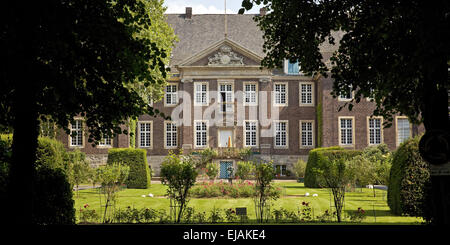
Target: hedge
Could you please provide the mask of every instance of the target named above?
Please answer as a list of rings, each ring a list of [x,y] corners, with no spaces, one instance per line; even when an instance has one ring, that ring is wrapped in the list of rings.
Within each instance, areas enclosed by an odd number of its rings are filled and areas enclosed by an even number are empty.
[[[118,163],[125,164],[129,166],[130,170],[128,178],[125,182],[128,188],[141,189],[146,189],[150,187],[151,175],[149,167],[147,163],[146,150],[142,149],[120,148],[116,148],[112,149],[109,149],[108,154],[107,164]]]
[[[65,173],[65,163],[66,151],[63,145],[56,140],[43,137],[38,138],[36,173],[32,178],[34,191],[30,201],[33,203],[32,220],[34,224],[58,225],[63,224],[75,224],[75,210],[73,207],[74,203],[72,197],[72,190]],[[7,210],[9,205],[7,201],[7,186],[9,171],[9,163],[11,162],[12,146],[12,140],[10,136],[1,135],[0,140],[0,206],[2,210]]]
[[[390,173],[388,193],[388,204],[392,213],[396,215],[403,215],[423,217],[427,220],[429,210],[432,210],[428,201],[429,194],[428,189],[430,186],[430,173],[428,164],[421,158],[419,151],[419,145],[420,137],[418,136],[408,140],[401,145],[394,154]]]
[[[359,150],[346,150],[341,147],[337,146],[331,147],[317,148],[310,151],[307,164],[305,171],[305,176],[304,180],[305,184],[305,187],[312,188],[321,188],[316,174],[313,169],[318,167],[320,162],[323,158],[334,159],[338,159],[336,158],[348,160],[352,158],[357,155],[360,155],[362,152]]]

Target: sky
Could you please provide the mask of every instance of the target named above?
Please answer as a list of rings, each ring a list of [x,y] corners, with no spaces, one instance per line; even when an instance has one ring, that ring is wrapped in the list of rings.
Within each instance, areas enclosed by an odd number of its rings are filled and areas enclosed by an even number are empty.
[[[176,13],[180,14],[185,13],[185,7],[192,7],[193,14],[224,14],[224,0],[164,0],[164,5],[169,9],[165,12],[169,14]],[[239,9],[241,8],[242,0],[226,0],[227,14],[237,14]],[[249,11],[244,12],[247,14],[254,14],[259,13],[260,7],[255,6]]]

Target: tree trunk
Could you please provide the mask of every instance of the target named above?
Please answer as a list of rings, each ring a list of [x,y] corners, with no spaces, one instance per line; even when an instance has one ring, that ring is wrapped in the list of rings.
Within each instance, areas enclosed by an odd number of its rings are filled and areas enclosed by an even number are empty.
[[[14,211],[8,212],[11,224],[26,224],[28,225],[33,223],[33,192],[34,194],[33,181],[36,171],[35,169],[36,151],[38,144],[39,125],[37,107],[33,93],[37,93],[30,88],[25,88],[24,90],[17,93],[14,109],[14,129],[12,149],[12,159],[10,169],[8,192],[9,199],[11,203],[10,206]],[[25,104],[26,100],[30,103]]]

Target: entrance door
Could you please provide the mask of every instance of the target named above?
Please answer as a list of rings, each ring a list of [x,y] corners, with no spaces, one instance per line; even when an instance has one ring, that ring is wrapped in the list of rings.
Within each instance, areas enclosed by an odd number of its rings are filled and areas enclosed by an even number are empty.
[[[227,179],[233,177],[229,174],[232,174],[233,162],[234,161],[220,161],[220,171],[219,178],[223,179]]]
[[[229,144],[231,144],[230,147],[232,146],[232,137],[233,131],[229,129],[224,129],[226,130],[219,130],[219,139],[218,146],[221,147],[229,147]]]

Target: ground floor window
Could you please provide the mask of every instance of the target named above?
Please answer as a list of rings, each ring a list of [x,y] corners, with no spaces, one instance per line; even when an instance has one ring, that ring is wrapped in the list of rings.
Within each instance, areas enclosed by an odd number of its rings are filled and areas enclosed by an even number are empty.
[[[275,165],[275,169],[277,177],[278,176],[286,176],[287,174],[287,166],[285,165]]]

